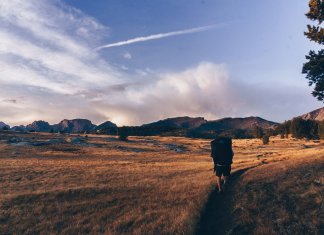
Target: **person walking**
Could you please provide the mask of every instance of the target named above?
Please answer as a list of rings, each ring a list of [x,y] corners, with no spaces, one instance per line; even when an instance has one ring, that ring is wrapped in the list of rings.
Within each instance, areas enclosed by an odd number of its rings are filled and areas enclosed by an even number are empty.
[[[214,166],[214,172],[217,178],[217,185],[219,193],[223,192],[231,172],[231,165],[233,161],[234,151],[233,153],[232,144],[232,139],[228,137],[218,137],[211,141],[211,156],[213,160]]]

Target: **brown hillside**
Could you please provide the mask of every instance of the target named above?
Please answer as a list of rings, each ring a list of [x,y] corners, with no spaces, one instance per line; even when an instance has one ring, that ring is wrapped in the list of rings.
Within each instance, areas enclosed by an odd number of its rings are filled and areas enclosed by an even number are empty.
[[[303,115],[301,115],[302,118],[307,120],[311,119],[309,120],[323,121],[324,119],[324,107],[317,109],[311,112],[307,113]]]
[[[200,117],[194,118],[186,116],[185,117],[181,117],[169,118],[155,122],[147,124],[142,125],[142,127],[160,127],[179,128],[185,128],[187,129],[199,127],[201,125],[207,122],[204,118]]]
[[[244,118],[225,118],[213,121],[209,121],[206,123],[201,125],[199,129],[206,130],[220,130],[239,129],[243,129],[247,130],[249,129],[253,129],[254,126],[258,126],[264,129],[274,128],[278,123],[273,122],[263,119],[259,117],[248,117]]]

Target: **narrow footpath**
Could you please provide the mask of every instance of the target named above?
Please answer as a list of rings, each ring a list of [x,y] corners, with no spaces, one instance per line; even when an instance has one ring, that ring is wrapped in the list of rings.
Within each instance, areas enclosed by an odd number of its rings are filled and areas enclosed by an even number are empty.
[[[241,175],[248,170],[258,166],[256,166],[234,171],[236,172],[232,173],[225,192],[220,194],[216,188],[212,191],[209,197],[201,216],[196,228],[195,234],[200,235],[223,235],[232,233],[233,225],[232,217],[234,194],[234,188]]]

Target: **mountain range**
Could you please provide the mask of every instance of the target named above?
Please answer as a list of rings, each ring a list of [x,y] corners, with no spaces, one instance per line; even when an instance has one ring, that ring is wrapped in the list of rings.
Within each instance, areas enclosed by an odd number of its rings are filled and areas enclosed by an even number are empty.
[[[146,124],[139,126],[127,127],[131,135],[169,135],[178,136],[201,137],[209,137],[221,133],[232,136],[248,136],[252,134],[253,129],[257,126],[263,129],[274,129],[278,124],[278,123],[266,120],[259,117],[233,118],[224,118],[216,120],[207,121],[202,117],[190,117],[186,116],[182,117],[169,118]],[[58,123],[53,125],[51,125],[45,121],[39,120],[25,126],[15,126],[11,128],[6,124],[0,121],[0,129],[9,129],[13,131],[48,132],[79,133],[117,134],[117,125],[109,121],[107,121],[97,126],[87,119],[75,119],[69,120],[65,119]],[[324,120],[324,107],[299,116],[304,119],[309,119],[319,121]]]
[[[76,133],[82,133],[89,132],[105,134],[113,134],[111,129],[117,129],[117,125],[109,121],[107,121],[97,126],[97,125],[93,124],[90,120],[84,119],[75,119],[69,120],[65,119],[57,124],[51,125],[45,121],[39,120],[25,126],[21,125],[10,128],[10,130],[17,131],[43,132],[53,132]],[[0,123],[0,129],[5,126],[9,127],[9,126],[1,122]]]

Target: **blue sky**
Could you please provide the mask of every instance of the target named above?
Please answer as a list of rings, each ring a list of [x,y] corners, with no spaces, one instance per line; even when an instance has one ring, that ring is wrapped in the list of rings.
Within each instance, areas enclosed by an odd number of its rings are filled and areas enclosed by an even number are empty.
[[[286,74],[278,76],[278,72],[274,73],[274,70],[280,70],[284,73],[289,73],[288,70],[295,66],[294,74],[300,78],[300,65],[304,60],[304,55],[313,45],[302,35],[308,22],[304,14],[308,7],[306,1],[250,1],[240,2],[232,0],[224,1],[211,0],[197,1],[180,0],[154,1],[124,1],[116,0],[112,1],[98,0],[95,5],[89,1],[81,1],[75,0],[68,2],[90,15],[95,16],[101,22],[110,27],[111,36],[105,40],[106,43],[120,41],[135,37],[208,25],[219,24],[215,29],[197,34],[193,34],[154,41],[107,50],[101,52],[107,59],[121,63],[128,63],[129,67],[140,68],[149,67],[155,69],[183,69],[189,66],[194,65],[202,61],[211,61],[217,63],[225,63],[231,66],[234,74],[243,79],[278,79]],[[131,61],[124,61],[120,55],[126,50],[133,55],[135,60]],[[249,72],[253,69],[267,74],[255,76]],[[287,79],[293,79],[290,75]]]
[[[303,35],[308,21],[304,15],[307,11],[307,1],[297,0],[238,1],[204,0],[141,0],[137,1],[127,0],[41,0],[5,0],[0,2],[0,85],[2,89],[0,96],[0,120],[12,125],[29,123],[34,120],[42,119],[54,123],[64,118],[89,118],[96,124],[110,119],[120,125],[140,124],[168,117],[188,115],[193,116],[203,116],[210,120],[230,116],[234,117],[259,116],[279,122],[323,106],[310,95],[311,88],[307,86],[307,81],[301,73],[301,69],[305,56],[310,49],[319,49],[316,45],[308,41]],[[195,32],[97,50],[93,49],[104,45],[126,41],[134,38],[193,29],[210,25],[214,27]]]

